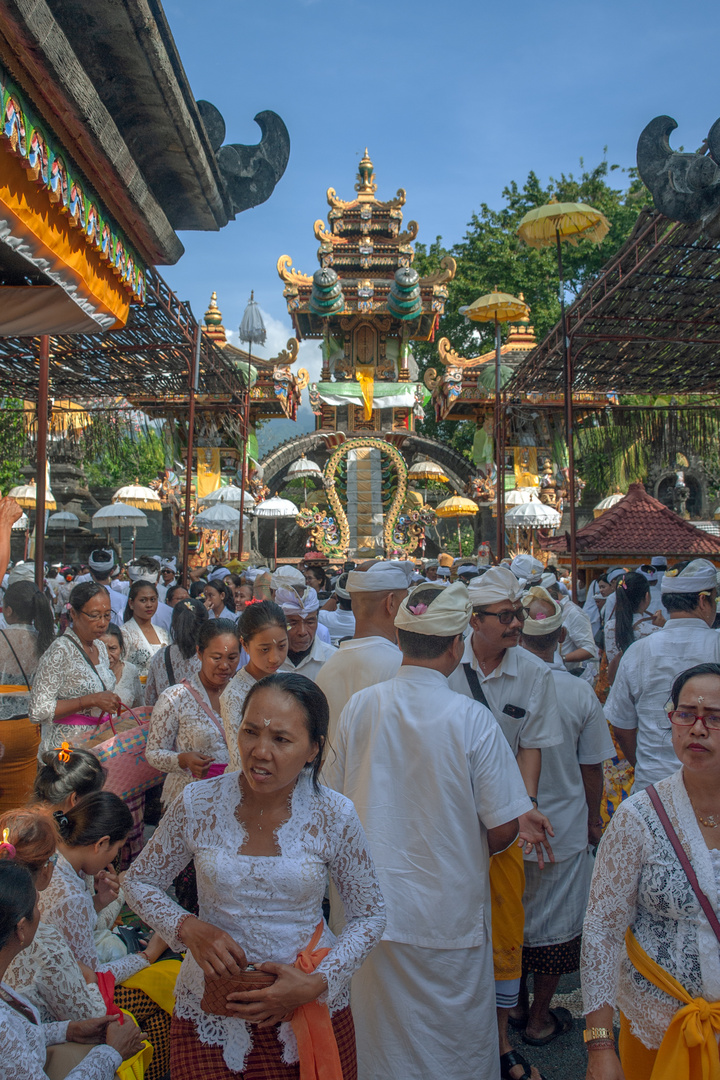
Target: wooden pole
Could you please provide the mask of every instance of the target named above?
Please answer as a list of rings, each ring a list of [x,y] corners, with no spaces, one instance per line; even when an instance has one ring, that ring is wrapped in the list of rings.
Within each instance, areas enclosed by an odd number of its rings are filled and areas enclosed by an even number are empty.
[[[505,395],[503,391],[501,395],[500,410],[500,458],[502,466],[502,482],[499,486],[496,499],[497,505],[498,520],[500,521],[500,534],[499,561],[505,556],[505,465],[506,445],[505,422]]]
[[[241,465],[241,491],[240,514],[240,544],[239,559],[242,560],[244,547],[244,536],[243,521],[246,484],[246,470],[248,466],[248,449],[249,427],[250,378],[251,350],[252,342],[248,342],[248,363],[244,391],[243,414],[243,438],[242,442],[243,454]]]
[[[187,588],[188,584],[188,573],[190,514],[192,491],[192,475],[194,444],[195,400],[198,387],[202,331],[199,323],[196,327],[196,336],[194,357],[189,382],[189,399],[186,482],[182,555],[183,570],[182,577],[182,585]]]
[[[504,521],[501,506],[500,492],[504,485],[504,469],[502,463],[500,405],[500,372],[501,354],[500,327],[496,318],[495,323],[496,351],[495,368],[495,413],[494,417],[495,427],[495,437],[494,442],[496,469],[496,550],[498,564],[503,556],[504,540]]]
[[[35,562],[35,582],[40,591],[44,589],[44,557],[47,451],[49,392],[49,336],[43,334],[40,338],[39,359],[39,374],[37,416],[38,427],[37,436],[36,523]]]
[[[570,343],[568,338],[564,296],[564,285],[560,231],[556,229],[556,241],[559,277],[564,368],[564,397],[567,447],[568,451],[568,495],[570,503],[570,539],[572,600],[577,603],[577,559],[576,536],[575,479],[573,404],[572,400],[573,378]]]

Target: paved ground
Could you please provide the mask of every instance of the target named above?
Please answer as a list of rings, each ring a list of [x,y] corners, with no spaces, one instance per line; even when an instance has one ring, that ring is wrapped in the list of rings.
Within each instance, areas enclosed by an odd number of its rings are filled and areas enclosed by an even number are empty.
[[[530,1062],[536,1066],[547,1080],[585,1080],[587,1057],[582,1037],[585,1024],[582,1015],[579,974],[562,977],[553,1004],[565,1007],[571,1012],[574,1018],[573,1029],[565,1034],[560,1036],[546,1047],[530,1047],[523,1043],[519,1032],[511,1030],[511,1042]]]

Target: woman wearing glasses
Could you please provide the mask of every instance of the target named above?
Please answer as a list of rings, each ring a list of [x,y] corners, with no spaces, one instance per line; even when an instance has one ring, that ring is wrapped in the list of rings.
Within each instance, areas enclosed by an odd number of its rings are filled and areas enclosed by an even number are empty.
[[[690,668],[677,677],[672,688],[669,739],[682,766],[674,774],[621,803],[612,818],[599,848],[583,932],[582,987],[587,1018],[588,1080],[675,1080],[719,1075],[717,1032],[720,1028],[720,928],[716,916],[720,894],[720,664],[708,663]],[[615,1048],[612,1024],[615,1005],[622,1011],[618,1052]]]
[[[39,756],[64,742],[78,747],[96,730],[100,716],[106,713],[116,713],[121,701],[115,692],[115,678],[110,667],[106,648],[100,639],[106,632],[111,619],[110,599],[106,588],[94,582],[84,582],[74,587],[70,595],[71,626],[61,637],[56,638],[40,659],[30,695],[29,718],[42,726]]]

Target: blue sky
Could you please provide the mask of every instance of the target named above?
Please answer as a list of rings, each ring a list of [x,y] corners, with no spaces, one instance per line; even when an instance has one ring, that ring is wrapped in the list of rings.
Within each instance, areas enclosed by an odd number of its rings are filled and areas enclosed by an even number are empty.
[[[595,3],[549,0],[503,4],[446,0],[445,4],[403,0],[259,0],[165,0],[165,10],[195,96],[213,102],[226,118],[228,142],[258,142],[259,130],[251,118],[267,107],[281,114],[290,132],[291,152],[288,169],[268,203],[245,213],[219,233],[181,233],[186,252],[178,265],[161,269],[172,288],[201,316],[214,288],[227,328],[236,332],[252,288],[267,319],[272,356],[292,332],[275,265],[280,254],[289,254],[297,268],[311,274],[317,266],[313,221],[327,218],[326,188],[333,186],[340,197],[352,198],[356,167],[366,145],[374,162],[380,198],[390,198],[400,186],[407,190],[406,219],[420,222],[419,240],[428,244],[439,234],[448,245],[461,238],[471,214],[483,201],[499,206],[503,187],[533,170],[543,179],[599,162],[605,145],[610,163],[633,165],[638,134],[652,117],[666,112],[679,122],[673,146],[697,149],[720,110],[717,82],[717,48],[720,8],[717,0],[692,0],[672,5],[665,0],[601,0]],[[301,361],[316,379],[320,368],[315,342],[301,347]],[[277,424],[276,438],[300,432],[301,428]],[[312,429],[312,417],[305,405],[302,429]]]

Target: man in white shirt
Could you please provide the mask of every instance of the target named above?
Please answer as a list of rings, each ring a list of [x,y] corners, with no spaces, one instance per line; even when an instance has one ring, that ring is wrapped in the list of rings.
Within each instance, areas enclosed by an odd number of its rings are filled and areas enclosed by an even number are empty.
[[[562,741],[557,702],[551,674],[518,648],[525,611],[521,603],[522,585],[506,566],[494,566],[469,583],[468,594],[472,605],[471,634],[466,640],[462,662],[449,679],[451,689],[485,703],[493,713],[512,750],[535,809],[521,818],[521,837],[537,846],[540,865],[544,864],[543,844],[552,858],[548,834],[552,836],[551,821],[536,809],[542,750]],[[509,1011],[517,1007],[520,984],[524,917],[522,899],[525,881],[521,849],[511,848],[492,861],[490,875],[493,906],[493,938],[500,1052],[503,1061],[516,1059],[506,1070],[512,1080],[522,1077],[527,1061],[512,1050],[508,1035]]]
[[[329,631],[332,645],[337,646],[342,638],[352,638],[355,632],[355,618],[352,611],[352,603],[350,594],[347,590],[347,572],[338,578],[334,588],[334,595],[323,605],[318,614],[318,619]]]
[[[566,595],[562,595],[559,583],[553,574],[542,575],[541,584],[561,607],[566,633],[560,647],[560,652],[565,664],[569,669],[576,668],[580,669],[582,678],[592,686],[597,676],[599,667],[599,651],[595,642],[590,618]]]
[[[166,558],[162,560],[161,567],[161,580],[157,586],[160,601],[165,602],[168,590],[177,584],[177,561],[174,556],[172,559]]]
[[[543,588],[534,588],[522,600],[527,612],[521,641],[529,656],[549,669],[554,679],[563,739],[559,745],[544,749],[538,792],[538,804],[554,825],[553,851],[556,861],[539,870],[533,851],[525,856],[523,982],[516,1020],[525,1022],[524,1040],[531,1045],[544,1045],[570,1028],[572,1018],[566,1009],[549,1009],[561,976],[579,970],[581,935],[592,871],[592,858],[587,845],[596,846],[603,832],[600,812],[603,783],[602,762],[616,753],[600,703],[589,685],[568,672],[557,650],[567,633],[562,606]],[[533,972],[533,1003],[529,1006],[525,978]]]
[[[389,916],[385,934],[352,981],[352,1001],[357,1036],[358,1080],[495,1080],[499,1075],[490,930],[488,855],[514,844],[518,831],[517,817],[532,807],[504,736],[485,707],[449,691],[447,679],[462,657],[464,632],[471,610],[466,587],[459,583],[449,586],[419,585],[401,604],[395,620],[404,660],[396,676],[354,695],[343,710],[326,771],[329,784],[353,800],[369,840]]]
[[[720,635],[711,629],[716,614],[717,578],[714,565],[704,558],[680,563],[665,573],[662,582],[662,597],[670,617],[661,630],[634,642],[623,655],[605,706],[605,715],[626,758],[635,769],[634,792],[640,791],[672,774],[678,767],[678,760],[672,747],[670,722],[665,708],[676,675],[698,663],[720,663]]]
[[[327,697],[330,711],[329,741],[332,746],[338,720],[342,710],[354,693],[392,677],[402,665],[402,655],[396,644],[395,617],[402,601],[407,594],[412,564],[404,562],[381,561],[375,563],[366,571],[350,571],[347,580],[347,590],[351,596],[356,623],[355,634],[352,640],[342,642],[334,656],[328,660],[316,681]]]
[[[112,615],[112,622],[122,627],[127,600],[126,596],[112,588],[111,574],[115,564],[114,552],[110,549],[100,549],[91,550],[88,560],[88,564],[90,572],[87,576],[83,576],[82,580],[91,580],[104,586],[108,591]]]
[[[288,655],[280,670],[285,671],[293,671],[303,675],[315,682],[322,667],[336,652],[335,647],[317,638],[319,602],[316,589],[304,586],[295,588],[282,586],[276,588],[275,601],[284,611],[287,621],[288,643]]]

